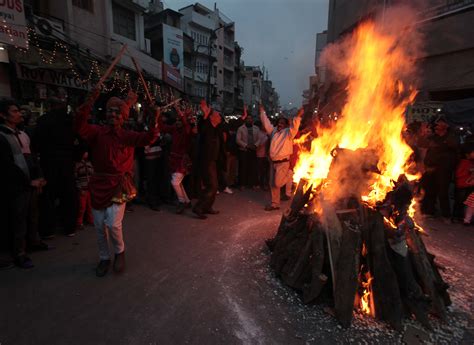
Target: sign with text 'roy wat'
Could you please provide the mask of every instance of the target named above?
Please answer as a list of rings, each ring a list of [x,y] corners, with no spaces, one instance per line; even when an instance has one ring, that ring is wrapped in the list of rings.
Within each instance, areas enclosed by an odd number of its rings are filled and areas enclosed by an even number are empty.
[[[23,80],[45,84],[54,85],[68,88],[72,88],[86,90],[91,90],[92,86],[90,82],[83,83],[83,82],[72,74],[67,70],[58,70],[38,68],[29,68],[26,66],[16,63],[16,70],[18,79]]]
[[[19,47],[26,48],[28,47],[28,39],[23,0],[0,0],[0,43],[4,43]]]

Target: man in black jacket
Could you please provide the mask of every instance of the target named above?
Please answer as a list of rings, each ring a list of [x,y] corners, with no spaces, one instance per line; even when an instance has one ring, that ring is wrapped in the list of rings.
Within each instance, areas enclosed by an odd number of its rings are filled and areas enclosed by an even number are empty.
[[[199,219],[207,219],[206,214],[217,214],[220,213],[212,208],[218,189],[218,180],[217,169],[221,167],[225,167],[225,151],[223,135],[220,125],[222,121],[220,113],[210,108],[203,99],[201,102],[201,108],[203,112],[203,117],[199,129],[199,166],[202,182],[204,187],[200,193],[198,203],[194,206],[193,211]]]
[[[49,98],[50,110],[39,119],[37,127],[33,137],[33,144],[40,156],[41,166],[46,179],[49,183],[46,189],[45,198],[42,202],[42,219],[41,223],[42,235],[49,236],[55,227],[55,220],[59,218],[61,226],[65,234],[69,236],[74,236],[75,232],[76,203],[75,190],[74,165],[75,135],[73,131],[73,120],[71,115],[67,111],[67,104],[60,99],[56,98]],[[59,217],[56,214],[54,206],[57,199],[59,199]]]
[[[45,181],[34,176],[23,153],[25,146],[29,144],[25,140],[26,133],[19,131],[17,127],[24,121],[18,106],[14,101],[5,100],[0,102],[0,187],[3,193],[0,199],[0,210],[3,214],[0,217],[2,224],[1,228],[6,230],[6,235],[13,258],[16,265],[22,268],[32,268],[33,264],[30,258],[26,256],[27,219],[31,187],[40,189],[45,185]]]

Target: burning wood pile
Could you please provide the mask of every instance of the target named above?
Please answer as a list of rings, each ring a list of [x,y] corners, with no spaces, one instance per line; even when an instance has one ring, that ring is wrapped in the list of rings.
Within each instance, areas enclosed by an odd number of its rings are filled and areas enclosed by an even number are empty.
[[[284,214],[276,236],[267,242],[271,252],[271,266],[279,277],[289,286],[301,291],[305,304],[330,299],[333,303],[335,316],[343,326],[349,326],[355,309],[387,322],[396,329],[401,329],[403,317],[411,316],[430,329],[429,313],[444,320],[450,300],[447,290],[448,286],[443,280],[434,261],[434,256],[427,251],[422,239],[423,231],[414,221],[413,187],[419,176],[411,164],[412,150],[403,139],[404,109],[416,97],[413,62],[417,52],[413,47],[420,40],[414,29],[390,23],[382,26],[376,20],[363,24],[342,42],[329,47],[323,54],[323,61],[333,75],[347,81],[347,101],[338,120],[329,127],[318,129],[318,136],[308,144],[305,136],[300,141],[302,151],[295,169],[294,179],[298,186],[290,206]],[[399,9],[394,18],[413,20],[409,14],[401,14]],[[386,13],[383,21],[390,22],[390,13]]]

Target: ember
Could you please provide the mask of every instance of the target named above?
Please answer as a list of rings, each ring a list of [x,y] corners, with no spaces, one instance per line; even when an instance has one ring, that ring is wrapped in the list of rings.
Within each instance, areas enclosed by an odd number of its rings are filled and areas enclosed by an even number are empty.
[[[422,229],[414,222],[415,204],[413,197],[413,184],[419,177],[412,169],[410,162],[412,151],[402,136],[404,125],[404,109],[414,99],[416,92],[412,83],[415,70],[413,64],[413,51],[407,49],[408,34],[400,30],[386,29],[371,21],[363,24],[338,47],[329,50],[344,51],[344,56],[337,61],[337,71],[347,82],[347,100],[339,120],[328,128],[318,128],[318,136],[308,146],[304,137],[298,140],[301,151],[295,171],[294,179],[298,186],[290,207],[284,214],[276,237],[267,243],[272,251],[271,266],[287,285],[302,291],[305,303],[316,302],[330,297],[334,304],[335,315],[344,326],[350,326],[354,305],[364,313],[386,321],[396,329],[400,329],[403,316],[413,316],[426,327],[431,328],[427,314],[432,313],[443,319],[450,301],[446,285],[442,279],[434,262],[434,256],[428,253],[420,236]]]

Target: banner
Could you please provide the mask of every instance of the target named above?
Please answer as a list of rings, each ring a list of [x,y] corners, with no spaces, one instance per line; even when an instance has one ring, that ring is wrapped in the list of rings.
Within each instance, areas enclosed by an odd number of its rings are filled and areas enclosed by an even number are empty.
[[[170,85],[182,91],[183,89],[184,62],[183,55],[183,34],[182,30],[165,24],[163,24],[163,80]]]
[[[27,48],[28,44],[28,37],[24,11],[23,0],[0,0],[0,42],[24,48]]]
[[[93,85],[90,84],[90,82],[84,83],[77,78],[66,70],[57,70],[38,68],[33,68],[31,69],[23,65],[16,63],[16,70],[18,79],[30,81],[39,83],[44,84],[48,84],[70,88],[82,89],[86,91],[91,90]]]

